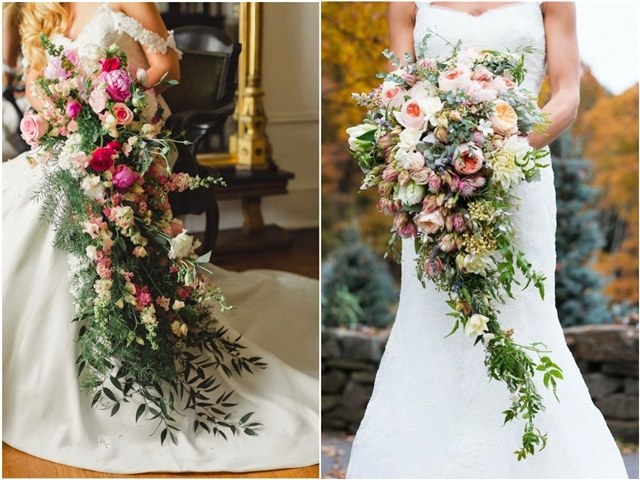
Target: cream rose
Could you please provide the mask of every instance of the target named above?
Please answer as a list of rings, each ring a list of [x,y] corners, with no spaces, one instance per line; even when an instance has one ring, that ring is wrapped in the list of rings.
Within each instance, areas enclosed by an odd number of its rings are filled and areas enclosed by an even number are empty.
[[[445,221],[442,215],[439,210],[436,210],[428,213],[424,211],[417,215],[414,220],[416,224],[420,230],[427,234],[431,234],[435,233],[441,229],[444,225]]]
[[[493,112],[488,117],[489,120],[495,133],[505,136],[511,135],[517,132],[517,123],[518,119],[515,111],[510,104],[502,100],[498,100],[495,104]]]
[[[193,241],[193,237],[187,234],[186,235],[186,230],[170,240],[170,245],[169,258],[174,259],[179,258],[183,258],[189,255],[191,252]]]
[[[486,331],[487,325],[489,319],[485,316],[480,314],[473,314],[467,321],[465,328],[465,333],[470,336],[475,336],[482,335]]]

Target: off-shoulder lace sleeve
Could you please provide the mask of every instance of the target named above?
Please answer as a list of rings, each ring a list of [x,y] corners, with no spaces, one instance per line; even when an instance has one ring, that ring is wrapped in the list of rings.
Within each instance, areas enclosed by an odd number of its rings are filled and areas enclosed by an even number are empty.
[[[144,46],[152,53],[166,53],[168,48],[174,49],[179,58],[182,58],[182,52],[177,48],[174,36],[173,31],[168,31],[169,35],[166,39],[162,38],[158,33],[146,29],[138,20],[127,15],[122,12],[113,11],[114,27],[118,32],[127,34]]]

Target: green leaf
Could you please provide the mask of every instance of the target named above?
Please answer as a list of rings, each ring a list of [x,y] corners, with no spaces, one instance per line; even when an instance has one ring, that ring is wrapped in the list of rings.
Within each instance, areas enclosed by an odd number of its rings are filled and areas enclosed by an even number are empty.
[[[137,422],[142,415],[145,411],[146,410],[146,406],[145,404],[141,404],[138,408],[136,412],[135,421]]]
[[[250,418],[253,414],[255,412],[251,412],[246,414],[242,417],[241,418],[239,423],[242,424],[246,423]]]
[[[116,397],[111,390],[105,387],[103,390],[106,396],[110,399],[115,402],[117,402],[117,398]]]
[[[116,403],[113,407],[111,411],[110,416],[113,416],[119,411],[120,407],[120,403]]]
[[[258,434],[253,430],[249,428],[245,428],[244,431],[245,434],[252,436],[257,436]]]
[[[168,434],[168,429],[166,428],[163,430],[162,431],[160,436],[161,444],[162,445],[163,445],[165,440],[166,440],[167,432]]]

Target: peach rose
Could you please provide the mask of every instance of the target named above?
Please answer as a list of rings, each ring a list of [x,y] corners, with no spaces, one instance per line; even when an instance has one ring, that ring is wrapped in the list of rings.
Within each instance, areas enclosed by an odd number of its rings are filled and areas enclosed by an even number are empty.
[[[113,106],[113,114],[115,117],[118,125],[127,125],[133,121],[134,115],[132,111],[123,103],[115,103]]]
[[[460,66],[452,70],[445,72],[439,77],[438,84],[439,88],[443,91],[447,91],[464,90],[469,84],[471,80],[470,76],[470,72],[465,66]]]
[[[444,219],[442,215],[439,210],[436,210],[428,213],[423,211],[416,216],[414,220],[419,229],[428,234],[433,234],[440,230],[444,225]]]
[[[495,133],[505,136],[511,135],[517,132],[517,123],[518,119],[515,111],[510,104],[502,100],[498,100],[495,104],[493,112],[489,116],[489,120]]]
[[[455,170],[460,174],[469,175],[478,172],[482,167],[484,160],[484,156],[482,151],[479,147],[472,143],[468,143],[458,146],[454,152],[453,159],[453,165]]]

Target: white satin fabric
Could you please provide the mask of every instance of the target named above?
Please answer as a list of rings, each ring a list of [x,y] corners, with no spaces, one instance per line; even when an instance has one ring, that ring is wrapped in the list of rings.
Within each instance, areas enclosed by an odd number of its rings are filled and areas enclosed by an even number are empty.
[[[520,446],[523,423],[515,420],[504,426],[501,412],[510,406],[510,395],[504,384],[488,380],[482,344],[473,347],[473,340],[460,331],[445,339],[452,326],[446,294],[438,291],[429,283],[423,288],[417,278],[415,266],[416,256],[412,241],[403,242],[402,279],[399,309],[376,379],[373,394],[353,445],[347,476],[355,478],[628,478],[622,458],[601,414],[593,404],[580,372],[566,344],[555,307],[554,290],[556,208],[552,169],[543,170],[541,181],[518,186],[518,193],[523,203],[513,218],[519,235],[518,244],[534,267],[547,276],[545,301],[533,287],[523,291],[514,288],[515,298],[500,308],[500,321],[505,328],[514,328],[516,341],[524,345],[540,340],[550,348],[552,359],[563,368],[565,379],[558,386],[559,404],[538,378],[536,383],[548,408],[536,418],[536,424],[548,435],[549,443],[545,450],[518,462],[513,452]],[[545,37],[542,14],[538,3],[522,3],[500,7],[476,17],[444,7],[419,3],[413,40],[420,42],[429,27],[454,44],[460,38],[464,46],[504,50],[528,46],[536,47],[539,52],[527,57],[528,76],[524,86],[534,93],[538,91],[545,72]],[[431,39],[427,56],[447,55],[451,50],[441,39]]]
[[[298,275],[272,271],[229,272],[211,265],[213,277],[235,309],[219,316],[234,331],[241,332],[250,355],[263,357],[269,367],[254,374],[228,379],[220,374],[225,389],[235,389],[238,412],[256,411],[252,420],[264,423],[257,436],[230,436],[228,441],[201,432],[194,436],[189,410],[181,421],[178,447],[168,442],[161,447],[158,434],[153,435],[154,423],[142,420],[135,424],[135,405],[125,406],[112,418],[107,410],[90,407],[91,396],[81,393],[75,369],[77,324],[72,322],[74,311],[67,278],[67,257],[52,247],[53,231],[39,220],[39,206],[33,199],[41,174],[40,170],[30,168],[23,155],[2,165],[3,205],[3,440],[15,448],[44,459],[77,467],[120,474],[156,471],[232,471],[236,472],[299,467],[319,463],[318,347],[318,282]],[[95,42],[104,47],[116,42],[134,59],[141,48],[138,42],[153,41],[153,36],[125,30],[135,24],[103,5],[77,41],[65,40],[82,49]]]

